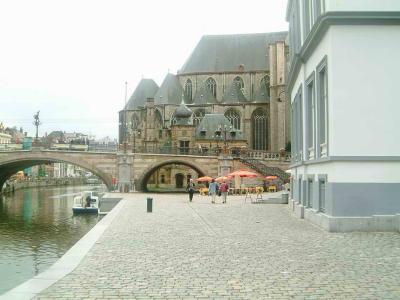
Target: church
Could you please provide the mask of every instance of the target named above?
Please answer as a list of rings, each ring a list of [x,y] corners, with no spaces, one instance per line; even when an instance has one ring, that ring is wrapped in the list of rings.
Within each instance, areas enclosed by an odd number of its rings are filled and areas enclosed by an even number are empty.
[[[176,74],[168,73],[159,87],[153,79],[142,79],[139,83],[123,109],[119,113],[119,143],[133,152],[148,152],[205,155],[226,153],[237,154],[244,151],[278,152],[283,149],[290,150],[290,106],[285,97],[285,80],[287,69],[286,59],[288,54],[287,32],[203,36],[187,60]],[[176,187],[181,187],[187,179],[196,176],[189,171],[173,174],[173,168],[167,173],[157,175],[155,181],[172,183],[167,178],[172,178]]]

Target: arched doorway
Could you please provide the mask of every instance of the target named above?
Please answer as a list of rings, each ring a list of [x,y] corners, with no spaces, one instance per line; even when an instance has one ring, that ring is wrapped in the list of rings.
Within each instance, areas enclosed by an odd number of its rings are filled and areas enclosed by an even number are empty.
[[[142,175],[136,180],[137,184],[136,186],[138,190],[149,192],[182,192],[186,185],[186,181],[191,178],[195,178],[200,177],[205,175],[204,171],[194,164],[189,162],[177,160],[168,160],[154,165],[142,173]],[[154,178],[154,174],[158,172],[164,174],[164,184],[159,184],[157,188],[155,185]]]
[[[184,186],[184,175],[182,173],[179,173],[175,174],[175,187],[178,188],[183,188]]]

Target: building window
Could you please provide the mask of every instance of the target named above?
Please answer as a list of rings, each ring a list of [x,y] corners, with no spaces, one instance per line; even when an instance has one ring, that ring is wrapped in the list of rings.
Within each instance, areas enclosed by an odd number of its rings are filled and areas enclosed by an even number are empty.
[[[289,50],[290,56],[290,62],[292,62],[293,57],[294,59],[294,54],[299,52],[301,44],[300,22],[299,7],[298,1],[296,1],[293,5],[292,11],[290,16],[289,31],[289,37],[290,45],[291,45]]]
[[[298,91],[293,101],[292,106],[292,151],[293,155],[292,158],[294,162],[302,160],[303,138],[302,114],[302,86],[300,86]]]
[[[313,185],[314,183],[312,179],[309,179],[307,182],[307,200],[307,205],[305,205],[309,208],[312,208],[313,206]]]
[[[270,97],[270,77],[267,75],[262,78],[260,83],[261,87],[261,88],[265,88],[267,95],[267,97]]]
[[[327,110],[328,104],[327,68],[326,61],[326,56],[317,68],[317,82],[318,86],[317,93],[318,91],[317,100],[317,145],[319,149],[318,153],[320,157],[325,157],[328,155],[327,146],[328,125],[327,122],[328,118],[328,114]]]
[[[242,78],[238,76],[234,78],[234,82],[235,86],[239,87],[239,89],[243,91],[244,89],[244,83]]]
[[[195,110],[193,116],[193,123],[196,128],[197,128],[200,123],[204,117],[205,115],[205,110],[203,109],[197,109],[199,110]]]
[[[303,9],[304,21],[303,25],[304,31],[304,39],[306,39],[314,23],[315,7],[315,0],[307,0],[303,1],[304,5]]]
[[[133,114],[131,120],[132,124],[132,128],[135,129],[137,129],[138,128],[140,123],[140,119],[138,115],[137,114]]]
[[[225,112],[225,116],[230,122],[235,129],[240,130],[241,126],[241,120],[240,115],[235,109],[231,108]]]
[[[251,130],[252,136],[252,148],[255,150],[261,150],[266,151],[268,147],[267,141],[268,139],[268,120],[266,111],[260,108],[257,108],[253,113],[251,118],[252,132]]]
[[[189,79],[188,79],[185,84],[185,95],[187,102],[188,103],[192,103],[192,81]]]
[[[324,179],[319,179],[319,192],[318,190],[319,198],[319,211],[324,213],[326,211],[325,204],[325,198],[326,184],[326,180]]]
[[[180,147],[179,145],[180,154],[188,154],[189,152],[189,141],[179,141],[179,142]]]
[[[163,174],[161,175],[160,176],[160,183],[164,184],[165,182],[165,175]]]
[[[211,77],[207,79],[206,84],[207,89],[212,93],[215,98],[216,98],[216,90],[217,88],[216,81],[212,78]]]
[[[314,73],[309,78],[306,83],[306,134],[307,158],[311,159],[315,158],[315,107],[314,84]]]
[[[159,129],[159,139],[162,139],[163,135],[163,130],[161,129]]]
[[[302,179],[300,176],[298,179],[298,189],[297,187],[298,194],[298,198],[297,200],[299,201],[297,201],[300,205],[302,202]]]
[[[177,120],[175,116],[176,115],[172,116],[171,121],[170,119],[171,126],[176,124],[177,122]]]
[[[161,128],[165,127],[163,125],[163,118],[161,113],[157,108],[155,111],[155,124],[154,128]]]

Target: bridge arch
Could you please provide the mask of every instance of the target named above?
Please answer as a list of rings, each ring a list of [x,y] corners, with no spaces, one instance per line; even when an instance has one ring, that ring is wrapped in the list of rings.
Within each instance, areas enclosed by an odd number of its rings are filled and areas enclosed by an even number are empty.
[[[164,166],[172,164],[183,165],[184,165],[196,171],[199,175],[199,176],[203,176],[206,174],[204,170],[197,165],[191,162],[183,160],[177,159],[169,159],[171,160],[167,160],[160,162],[156,163],[147,168],[137,180],[136,186],[139,191],[147,191],[147,183],[150,178],[151,175],[158,169]]]
[[[9,177],[21,170],[37,165],[45,163],[67,163],[79,166],[91,172],[102,180],[110,191],[112,187],[112,179],[110,175],[104,172],[90,162],[82,158],[75,157],[71,157],[67,155],[58,154],[60,153],[49,154],[37,153],[39,154],[32,153],[27,151],[27,152],[8,156],[7,158],[0,160],[0,189]]]

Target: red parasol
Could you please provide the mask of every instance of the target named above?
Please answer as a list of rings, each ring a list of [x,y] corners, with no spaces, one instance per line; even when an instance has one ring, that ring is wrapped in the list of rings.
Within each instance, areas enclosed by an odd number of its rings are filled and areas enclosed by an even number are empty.
[[[222,176],[217,178],[216,177],[215,181],[219,182],[228,181],[229,181],[233,178],[229,176]]]
[[[244,170],[237,170],[239,171],[235,171],[227,175],[228,176],[232,177],[236,176],[243,177],[257,177],[260,175],[258,174],[250,171]]]
[[[212,177],[206,176],[202,176],[204,177],[200,177],[196,179],[196,181],[201,182],[210,182],[212,181]]]
[[[271,176],[266,176],[265,179],[268,180],[275,180],[279,178],[277,176],[269,175]]]

